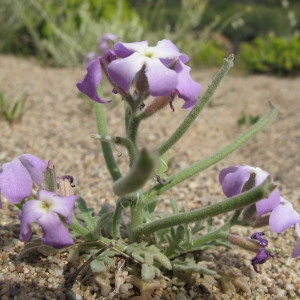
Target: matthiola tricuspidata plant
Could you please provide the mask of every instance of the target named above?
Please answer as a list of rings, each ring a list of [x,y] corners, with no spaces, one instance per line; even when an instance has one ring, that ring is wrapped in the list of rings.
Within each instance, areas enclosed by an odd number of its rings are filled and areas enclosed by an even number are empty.
[[[207,89],[204,93],[201,84],[192,79],[188,65],[189,57],[183,53],[169,40],[161,40],[154,46],[149,46],[147,41],[132,43],[116,42],[111,49],[110,43],[118,39],[110,34],[101,43],[102,54],[88,63],[86,75],[77,83],[77,88],[95,102],[98,133],[91,136],[101,142],[104,158],[112,179],[112,188],[116,199],[110,199],[110,207],[105,204],[95,212],[88,208],[82,196],[75,196],[72,191],[73,177],[69,175],[57,177],[51,159],[48,163],[32,155],[24,154],[3,165],[0,170],[0,190],[3,197],[20,208],[21,231],[20,238],[23,242],[32,239],[32,223],[40,224],[43,234],[40,243],[57,248],[63,248],[78,255],[83,249],[90,257],[87,261],[94,273],[106,272],[105,264],[112,265],[111,256],[120,255],[141,271],[141,280],[131,279],[145,297],[157,287],[149,285],[147,289],[141,287],[141,283],[150,282],[167,270],[187,275],[193,272],[219,277],[227,275],[205,263],[200,265],[189,255],[196,251],[218,246],[228,247],[236,245],[255,253],[249,264],[259,273],[258,265],[279,254],[279,250],[270,246],[267,238],[269,230],[278,233],[295,226],[298,242],[291,256],[296,257],[300,255],[300,215],[294,209],[291,203],[284,199],[269,173],[258,168],[245,165],[231,166],[222,170],[219,175],[219,181],[226,197],[205,207],[200,207],[190,211],[181,208],[175,197],[171,202],[172,211],[160,213],[156,208],[162,194],[226,157],[265,128],[278,115],[278,108],[272,104],[270,111],[249,129],[219,151],[167,177],[167,152],[187,131],[211,99],[216,89],[233,64],[233,54],[227,58]],[[175,114],[173,101],[183,101],[182,108],[189,111],[186,117],[162,143],[153,148],[137,144],[140,122],[154,115],[167,106],[170,113]],[[119,105],[125,105],[125,136],[115,136],[107,129],[105,108],[110,104],[110,95],[104,96],[100,91],[104,76],[111,85],[111,93],[120,97]],[[121,172],[112,151],[114,143],[123,146],[129,157],[127,172]],[[253,228],[251,237],[232,235],[229,230],[234,226],[265,226],[263,232]],[[214,225],[213,216],[226,220],[222,226]],[[72,283],[82,268],[67,282]]]

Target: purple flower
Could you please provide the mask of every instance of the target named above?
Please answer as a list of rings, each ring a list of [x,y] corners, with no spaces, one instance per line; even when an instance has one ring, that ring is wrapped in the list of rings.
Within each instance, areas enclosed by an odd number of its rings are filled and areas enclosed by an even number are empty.
[[[279,190],[275,189],[270,195],[269,197],[261,200],[256,203],[256,210],[258,215],[262,215],[270,212],[269,221],[270,229],[274,232],[280,233],[286,229],[295,226],[298,237],[297,244],[292,254],[292,257],[296,257],[300,255],[300,214],[294,210],[292,204],[280,196]],[[219,175],[219,181],[222,186],[224,194],[228,197],[231,197],[260,184],[270,175],[259,168],[256,168],[245,165],[240,166],[231,166],[222,170]],[[251,237],[263,242],[263,239],[256,233],[255,237]],[[250,178],[250,174],[255,174],[254,180]]]
[[[11,202],[17,204],[30,195],[34,186],[39,186],[40,188],[43,181],[43,176],[47,166],[46,162],[35,156],[28,154],[24,154],[17,157],[10,162],[3,164],[0,170],[0,190],[1,194]],[[2,207],[1,200],[0,202],[0,208]]]
[[[268,252],[268,250],[264,248],[263,248],[259,250],[257,254],[251,261],[251,263],[255,271],[258,273],[257,264],[262,264],[267,261],[270,257],[274,257],[274,255]]]
[[[232,197],[241,193],[244,191],[259,185],[267,178],[270,174],[257,167],[253,167],[246,165],[241,165],[239,166],[231,166],[222,170],[219,175],[219,181],[222,187],[224,194],[228,197]],[[273,209],[279,205],[280,201],[280,193],[278,189],[275,189],[269,196],[268,198],[265,198],[257,202],[256,205],[257,214],[260,215],[273,211]],[[250,175],[255,173],[255,178],[253,183],[249,181],[251,181]]]
[[[190,76],[190,68],[183,64],[189,60],[187,55],[180,53],[176,46],[170,40],[163,40],[158,42],[155,47],[148,46],[148,42],[144,41],[135,43],[116,43],[114,48],[117,56],[123,58],[112,62],[108,67],[108,73],[112,80],[126,92],[128,92],[134,80],[137,73],[145,66],[145,75],[148,81],[150,95],[155,96],[165,96],[175,94],[186,101],[184,108],[190,108],[195,105],[201,90],[201,85],[193,81]]]
[[[103,55],[94,60],[91,60],[88,65],[87,69],[87,73],[85,77],[76,84],[77,88],[83,93],[89,97],[96,102],[102,103],[106,103],[109,101],[104,100],[99,97],[97,89],[102,79],[102,68],[100,62],[102,60],[108,62],[110,62],[116,58],[114,52],[112,51],[106,51]]]
[[[155,47],[149,47],[147,41],[132,43],[115,43],[114,50],[115,58],[108,60],[102,56],[96,60],[91,61],[88,67],[88,73],[77,85],[78,89],[87,95],[96,102],[104,103],[107,102],[99,98],[97,91],[97,87],[102,79],[101,68],[98,61],[105,59],[107,62],[107,73],[111,81],[125,93],[129,93],[130,88],[135,81],[138,81],[136,76],[145,76],[147,80],[147,87],[151,96],[169,96],[173,98],[176,95],[186,101],[182,108],[191,109],[196,103],[201,90],[201,85],[192,80],[190,76],[190,68],[184,64],[189,60],[188,56],[180,52],[174,44],[168,40],[163,40],[158,42]],[[145,74],[140,74],[141,70]]]
[[[251,235],[251,239],[254,239],[260,242],[258,243],[263,247],[269,246],[268,245],[268,240],[261,237],[266,234],[262,233],[264,232],[257,232]]]
[[[39,190],[38,200],[31,200],[26,202],[22,207],[22,211],[19,216],[21,221],[20,241],[28,241],[32,235],[31,224],[33,222],[37,222],[42,227],[43,233],[42,243],[52,246],[56,248],[60,248],[75,244],[69,232],[59,216],[64,216],[66,224],[71,225],[72,217],[72,211],[77,197],[73,195],[66,197],[62,197],[54,193],[43,190]]]

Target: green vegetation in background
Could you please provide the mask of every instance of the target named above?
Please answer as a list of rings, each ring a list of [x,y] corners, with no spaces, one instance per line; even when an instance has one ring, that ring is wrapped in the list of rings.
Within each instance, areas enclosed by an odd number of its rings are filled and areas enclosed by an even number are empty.
[[[128,0],[132,7],[135,7],[142,20],[145,31],[144,39],[148,40],[150,44],[154,44],[159,40],[165,38],[172,40],[184,53],[188,53],[190,60],[189,65],[196,65],[202,67],[216,66],[222,63],[224,57],[228,56],[232,51],[232,45],[228,39],[223,39],[218,28],[217,28],[223,20],[217,19],[204,26],[201,25],[208,6],[210,5],[210,0],[160,0],[156,1],[148,0],[144,1]]]
[[[243,42],[250,42],[257,37],[263,37],[267,36],[271,33],[277,36],[291,36],[295,32],[300,30],[300,24],[298,23],[293,24],[291,18],[293,18],[292,14],[294,14],[296,20],[299,19],[300,11],[300,2],[297,0],[287,0],[283,1],[277,0],[242,0],[228,1],[210,0],[210,2],[203,17],[202,25],[205,26],[213,21],[216,17],[221,18],[224,20],[244,9],[247,13],[243,14],[240,18],[227,23],[222,32],[224,35],[237,45]]]
[[[300,36],[295,35],[291,38],[281,38],[273,36],[269,36],[268,38],[263,38],[259,37],[255,39],[253,44],[243,44],[241,52],[241,62],[249,72],[274,74],[281,75],[300,75]]]
[[[24,114],[29,110],[33,108],[36,104],[31,105],[27,105],[28,93],[26,92],[22,93],[22,94],[17,100],[13,100],[12,98],[5,96],[3,92],[1,90],[0,93],[0,118],[4,118],[9,124],[12,124],[16,122],[21,120]]]
[[[112,32],[117,35],[128,41],[137,40],[141,38],[142,30],[140,20],[137,14],[130,8],[125,0],[100,0],[83,1],[79,0],[52,0],[48,1],[38,0],[1,0],[0,15],[0,51],[10,53],[21,55],[34,55],[44,62],[53,64],[57,66],[75,65],[79,63],[87,53],[96,48],[100,36],[107,32]]]
[[[165,38],[172,40],[182,51],[190,56],[190,64],[199,68],[220,65],[224,57],[233,52],[242,56],[247,66],[247,70],[257,72],[257,54],[256,60],[244,57],[249,53],[247,46],[239,47],[246,42],[252,43],[258,37],[268,37],[270,33],[278,37],[291,37],[295,32],[300,31],[300,22],[297,21],[300,14],[300,2],[295,0],[238,0],[230,1],[208,0],[147,0],[143,1],[135,0],[48,0],[0,0],[0,52],[11,53],[19,55],[32,55],[38,57],[42,63],[58,66],[65,66],[76,65],[84,60],[87,53],[96,50],[99,37],[108,32],[115,34],[123,41],[129,42],[141,40],[148,40],[150,45],[155,45],[158,40]],[[272,68],[260,68],[259,72],[271,72]],[[292,70],[297,65],[292,57]],[[254,47],[259,47],[255,41]],[[288,73],[284,70],[282,74]]]

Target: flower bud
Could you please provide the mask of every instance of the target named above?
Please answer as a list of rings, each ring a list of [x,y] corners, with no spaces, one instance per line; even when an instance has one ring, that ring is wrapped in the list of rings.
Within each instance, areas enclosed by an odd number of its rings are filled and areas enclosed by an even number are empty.
[[[45,189],[46,190],[52,192],[56,192],[57,188],[57,182],[56,178],[55,167],[52,160],[49,160],[48,163],[45,173],[44,177]]]
[[[244,249],[252,251],[257,253],[262,247],[259,242],[254,240],[236,235],[233,235],[229,234],[228,237],[229,242],[232,244],[239,246]]]

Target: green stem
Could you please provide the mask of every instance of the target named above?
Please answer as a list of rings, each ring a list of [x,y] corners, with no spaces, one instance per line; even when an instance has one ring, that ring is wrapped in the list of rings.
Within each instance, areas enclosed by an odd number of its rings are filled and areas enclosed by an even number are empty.
[[[104,157],[107,167],[113,180],[115,181],[121,177],[121,174],[115,160],[113,155],[111,146],[109,142],[107,141],[101,141],[101,144]],[[102,104],[96,103],[95,106],[96,117],[97,123],[98,131],[100,135],[107,135],[107,130],[105,112],[104,105]]]
[[[143,221],[143,204],[142,199],[137,199],[138,200],[130,202],[131,214],[131,227],[132,229],[137,228],[137,227],[142,225]],[[136,240],[134,234],[130,234],[132,240]],[[139,193],[138,195],[140,195]]]
[[[125,122],[126,136],[128,136],[128,132],[130,117],[130,107],[126,101],[124,101],[124,118]]]
[[[206,92],[203,97],[199,100],[195,106],[181,124],[176,130],[157,150],[159,156],[168,151],[184,134],[189,128],[195,120],[204,107],[209,102],[218,86],[227,73],[233,65],[234,56],[233,54],[223,60],[224,62],[218,73],[217,73],[212,82],[209,86]]]
[[[158,184],[153,187],[146,192],[144,199],[146,205],[152,198],[161,194],[178,184],[203,170],[213,165],[229,155],[234,151],[243,145],[257,134],[268,126],[279,113],[279,108],[271,104],[271,108],[268,113],[250,128],[239,136],[228,145],[224,147],[224,148],[205,159],[196,163],[189,167],[170,177],[165,184]]]
[[[135,116],[131,116],[130,120],[129,120],[127,136],[134,144],[136,144],[138,129],[140,123],[140,119],[139,119]]]
[[[148,235],[162,229],[172,227],[177,225],[184,224],[201,220],[206,218],[211,217],[227,212],[234,210],[240,209],[248,205],[256,202],[261,199],[266,198],[274,188],[269,177],[263,182],[263,184],[248,191],[233,197],[224,200],[215,204],[189,212],[177,213],[165,218],[150,222],[139,226],[133,229],[134,236],[137,240],[143,235]]]

